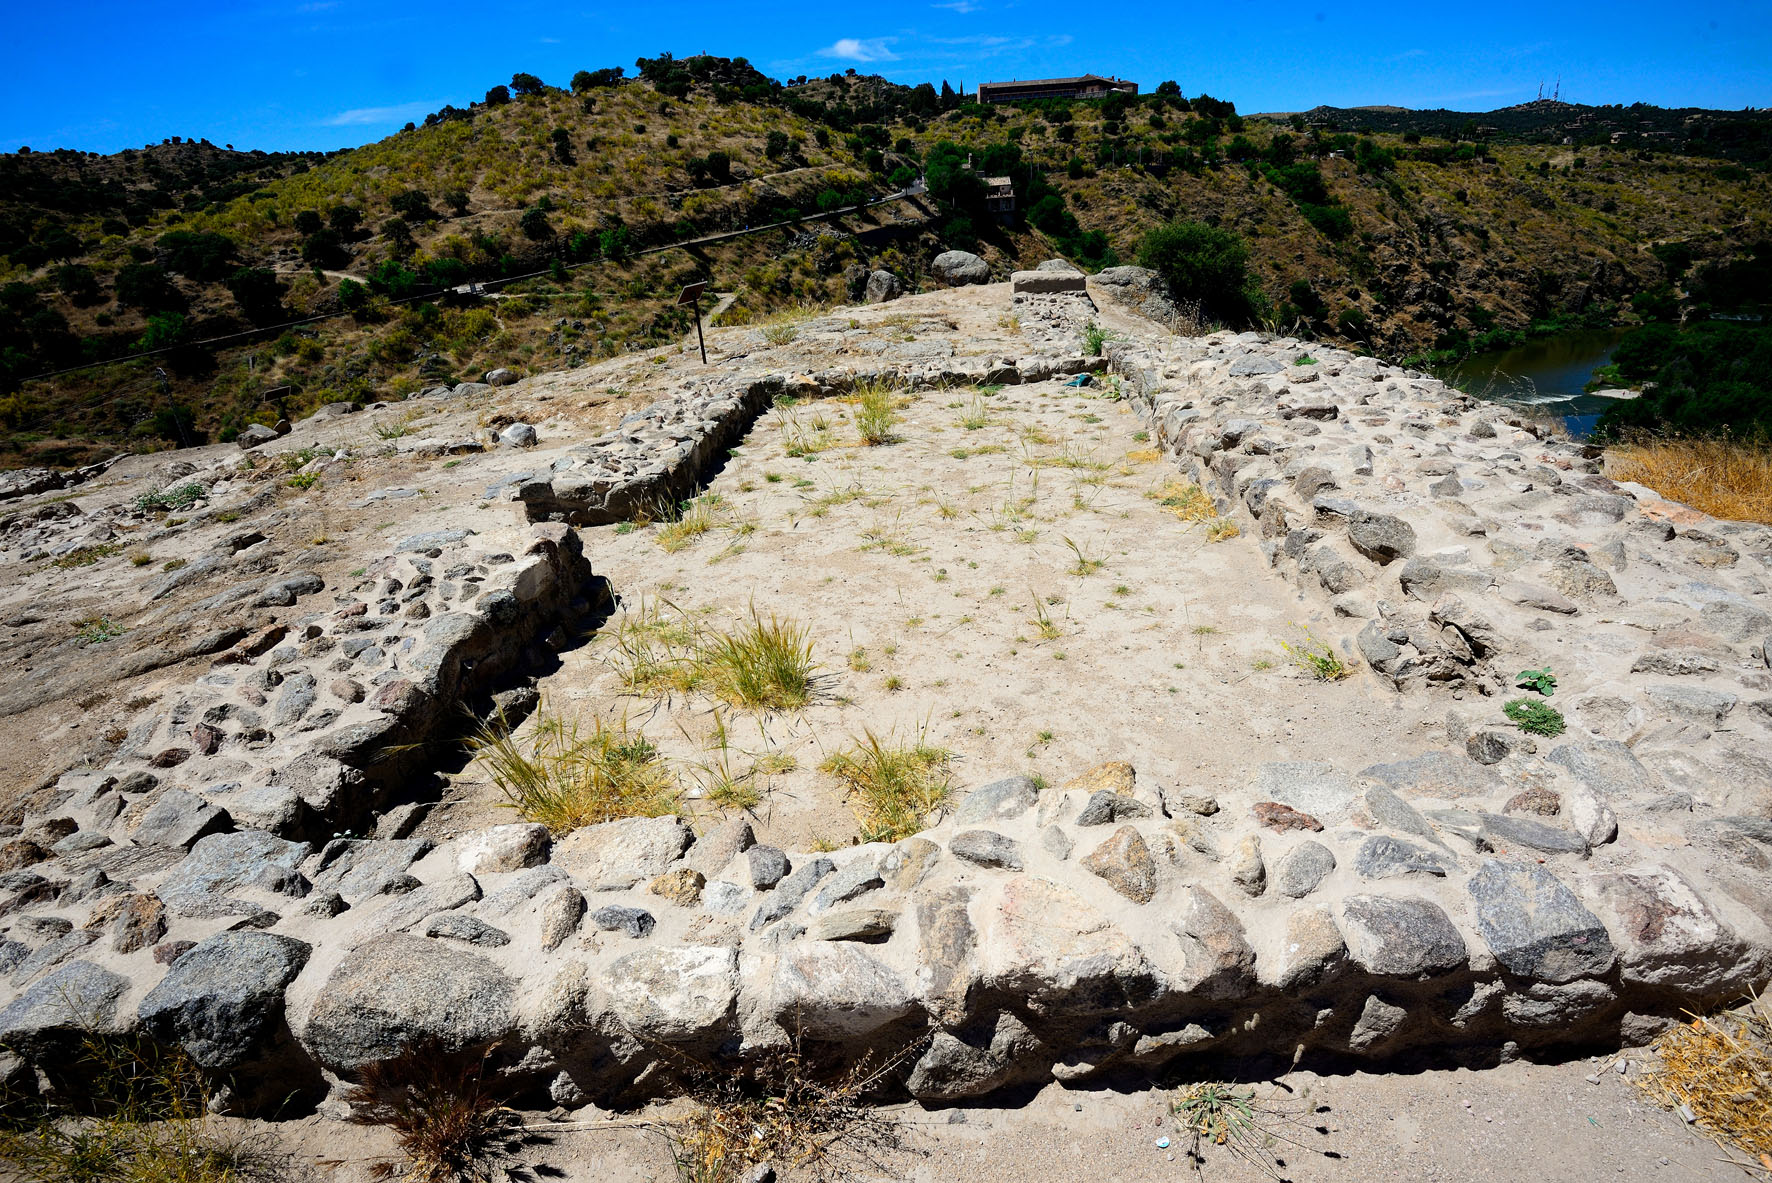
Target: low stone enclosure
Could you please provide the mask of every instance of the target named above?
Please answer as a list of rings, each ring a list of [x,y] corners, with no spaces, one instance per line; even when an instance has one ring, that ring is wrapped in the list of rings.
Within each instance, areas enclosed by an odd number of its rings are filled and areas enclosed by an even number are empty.
[[[230,590],[291,611],[268,632],[201,639],[214,664],[180,695],[143,712],[109,765],[66,773],[0,849],[0,1032],[12,1082],[74,1088],[72,1049],[89,1035],[138,1033],[189,1052],[236,1111],[283,1114],[313,1105],[366,1065],[421,1045],[480,1055],[539,1104],[626,1103],[663,1089],[679,1056],[713,1063],[794,1041],[831,1064],[910,1048],[903,1089],[925,1102],[950,1102],[1041,1082],[1144,1077],[1204,1055],[1377,1063],[1428,1051],[1483,1064],[1541,1048],[1620,1045],[1772,979],[1772,676],[1766,586],[1772,530],[1715,521],[1604,476],[1597,456],[1429,379],[1334,349],[1248,333],[1179,339],[1145,322],[1085,357],[1083,328],[1098,312],[1087,293],[1025,291],[1014,297],[1029,355],[883,363],[877,372],[787,373],[733,363],[508,490],[532,521],[502,532],[443,531],[400,539],[325,611],[312,608],[313,585]],[[1130,764],[1109,762],[1050,789],[1022,776],[978,784],[909,840],[802,854],[758,845],[742,819],[698,835],[679,817],[620,820],[553,837],[538,824],[504,824],[437,843],[413,837],[403,786],[473,714],[530,710],[536,680],[602,596],[575,529],[674,500],[703,480],[773,398],[835,394],[868,379],[914,387],[1031,381],[1091,371],[1134,404],[1161,446],[1334,628],[1334,652],[1390,694],[1442,697],[1445,733],[1426,755],[1362,768],[1290,760],[1204,794],[1141,781]],[[1499,704],[1551,634],[1584,676],[1565,734],[1535,738],[1503,723]]]

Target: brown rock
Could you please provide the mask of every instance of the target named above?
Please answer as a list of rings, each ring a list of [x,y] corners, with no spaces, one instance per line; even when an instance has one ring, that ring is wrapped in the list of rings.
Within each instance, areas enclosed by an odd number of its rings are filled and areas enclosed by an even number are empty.
[[[190,737],[196,751],[203,755],[212,755],[220,748],[224,734],[216,728],[206,723],[199,722],[191,728]]]
[[[1504,814],[1525,813],[1548,817],[1558,816],[1561,809],[1561,799],[1557,792],[1541,787],[1533,787],[1518,793],[1507,801],[1503,808]]]
[[[347,678],[339,678],[332,681],[328,687],[330,693],[336,697],[348,703],[357,703],[363,701],[365,694],[365,690],[361,683]]]
[[[701,872],[688,868],[683,868],[668,872],[653,879],[648,886],[649,892],[684,907],[692,907],[699,904],[706,879]]]
[[[156,945],[153,951],[154,960],[160,964],[171,965],[195,946],[196,942],[189,940],[176,940],[166,942]]]
[[[1262,802],[1254,805],[1252,812],[1259,823],[1279,832],[1294,830],[1318,832],[1324,829],[1322,823],[1312,816],[1288,806],[1274,802]]]
[[[416,712],[424,703],[427,696],[416,685],[405,679],[395,679],[382,687],[370,702],[372,706],[396,716],[403,716]]]
[[[163,750],[152,757],[149,761],[150,766],[163,769],[174,767],[188,760],[192,754],[190,749],[174,747]]]
[[[0,845],[0,872],[12,871],[44,861],[49,857],[49,853],[36,843],[28,839],[18,838]]]
[[[1156,866],[1148,847],[1139,832],[1133,826],[1122,826],[1081,862],[1083,866],[1105,880],[1121,894],[1137,903],[1147,903],[1156,895],[1157,883]]]
[[[121,953],[131,953],[155,944],[165,936],[167,930],[165,905],[156,895],[145,893],[109,896],[96,908],[83,927],[89,929],[109,927],[113,949]]]

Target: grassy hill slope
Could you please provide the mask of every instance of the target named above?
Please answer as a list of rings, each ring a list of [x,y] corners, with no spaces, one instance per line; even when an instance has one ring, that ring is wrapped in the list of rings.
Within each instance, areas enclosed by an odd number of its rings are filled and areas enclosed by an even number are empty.
[[[944,246],[974,248],[1004,270],[1062,253],[1090,265],[1133,260],[1146,230],[1179,217],[1231,228],[1250,243],[1261,321],[1395,355],[1462,351],[1535,326],[1633,319],[1632,297],[1681,294],[1682,274],[1734,258],[1772,233],[1765,161],[1752,147],[1766,120],[1683,119],[1683,139],[1610,138],[1614,109],[1588,108],[1586,143],[1563,144],[1568,106],[1454,127],[1361,110],[1242,120],[1227,103],[1162,94],[1104,102],[984,108],[934,91],[844,74],[783,88],[739,59],[643,60],[642,80],[581,77],[576,91],[546,88],[445,111],[375,144],[333,155],[238,153],[204,144],[169,144],[112,157],[37,152],[0,158],[0,465],[79,461],[110,450],[212,437],[330,400],[386,398],[502,365],[534,371],[678,339],[689,323],[670,303],[681,284],[700,278],[737,293],[735,320],[853,298],[868,269],[886,266],[915,284]],[[889,193],[927,164],[935,197],[711,246],[641,251]],[[1023,221],[1000,227],[972,207],[959,160],[969,154],[978,168],[1010,174],[1023,200]],[[446,290],[471,280],[498,284],[498,299],[455,298]],[[147,346],[166,353],[107,364]]]

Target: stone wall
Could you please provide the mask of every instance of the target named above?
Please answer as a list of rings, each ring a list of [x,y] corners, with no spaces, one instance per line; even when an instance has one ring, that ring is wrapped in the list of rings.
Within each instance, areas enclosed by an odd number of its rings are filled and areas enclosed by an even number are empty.
[[[1446,746],[1366,769],[1280,762],[1205,794],[1138,782],[1129,763],[1106,763],[1044,792],[1022,777],[976,786],[924,833],[899,843],[804,854],[759,846],[742,820],[698,834],[677,817],[615,821],[554,839],[540,826],[510,823],[436,843],[408,837],[412,813],[393,803],[426,740],[455,725],[455,703],[498,695],[517,713],[590,579],[575,531],[548,521],[514,544],[451,532],[405,539],[332,606],[240,640],[172,706],[144,715],[111,767],[69,773],[0,849],[0,1031],[15,1077],[70,1088],[68,1050],[86,1031],[139,1032],[189,1051],[241,1110],[315,1101],[364,1065],[422,1043],[473,1054],[496,1044],[495,1064],[537,1100],[625,1102],[667,1086],[669,1051],[716,1059],[800,1040],[829,1060],[914,1044],[906,1090],[929,1102],[968,1098],[1038,1081],[1143,1076],[1185,1056],[1269,1054],[1380,1062],[1427,1050],[1484,1062],[1551,1045],[1617,1044],[1772,977],[1772,808],[1766,764],[1766,530],[1715,524],[1600,474],[1596,461],[1422,378],[1328,349],[1246,335],[1177,340],[1154,332],[1111,345],[1107,357],[1163,444],[1322,612],[1331,641],[1390,692],[1446,695]],[[735,375],[660,404],[516,493],[534,516],[599,520],[692,488],[773,397],[840,392],[860,376],[915,383],[1040,380],[1087,367],[1074,342],[1088,297],[1028,295],[1017,306],[1039,355],[842,374]],[[1568,736],[1538,742],[1500,724],[1499,701],[1517,668],[1543,663],[1554,635],[1564,673],[1583,663]]]

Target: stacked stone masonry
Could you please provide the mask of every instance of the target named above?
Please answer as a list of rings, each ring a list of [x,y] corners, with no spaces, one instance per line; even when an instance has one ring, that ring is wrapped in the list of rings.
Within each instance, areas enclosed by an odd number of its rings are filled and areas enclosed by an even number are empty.
[[[1105,361],[1179,466],[1206,489],[1328,622],[1323,634],[1388,693],[1444,695],[1446,743],[1404,761],[1359,768],[1276,762],[1207,796],[1141,780],[1131,763],[1104,763],[1053,789],[1017,777],[976,786],[917,837],[819,854],[760,847],[742,819],[697,834],[677,817],[616,821],[553,838],[540,825],[505,824],[438,843],[409,837],[413,811],[399,796],[427,741],[458,725],[456,703],[517,717],[534,702],[533,678],[596,596],[573,523],[602,522],[680,497],[705,478],[775,397],[838,394],[865,377],[916,385],[1034,381],[1102,366],[1080,351],[1088,294],[1025,292],[1012,306],[1036,352],[1025,358],[885,357],[871,373],[733,372],[655,405],[512,493],[536,523],[508,541],[448,532],[402,540],[357,590],[305,611],[311,583],[281,591],[299,612],[267,632],[232,639],[186,693],[143,714],[111,766],[67,773],[0,848],[0,1036],[21,1071],[63,1087],[87,1032],[138,1033],[187,1050],[242,1112],[318,1101],[365,1065],[422,1044],[492,1057],[511,1082],[561,1105],[627,1102],[659,1087],[666,1047],[710,1059],[801,1041],[833,1061],[914,1044],[906,1090],[925,1101],[960,1100],[1030,1083],[1144,1075],[1187,1056],[1277,1054],[1379,1062],[1423,1050],[1490,1062],[1532,1047],[1617,1044],[1772,978],[1772,698],[1767,530],[1719,523],[1602,475],[1596,459],[1424,378],[1328,348],[1246,334],[1179,339],[1154,328],[1109,344]],[[1597,672],[1554,741],[1500,727],[1499,701],[1553,629]],[[800,331],[842,334],[835,316]]]

